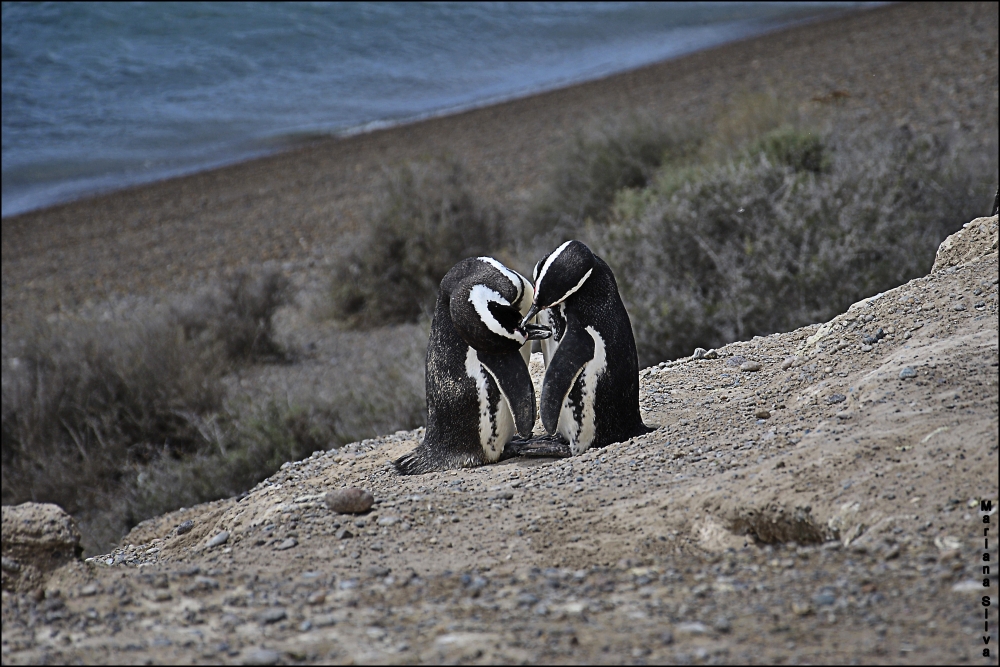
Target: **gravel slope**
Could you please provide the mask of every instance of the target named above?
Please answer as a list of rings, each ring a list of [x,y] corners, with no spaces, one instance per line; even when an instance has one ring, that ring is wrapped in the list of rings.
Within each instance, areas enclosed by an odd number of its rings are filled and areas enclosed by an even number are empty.
[[[989,662],[982,658],[981,498],[997,501],[998,424],[997,217],[978,219],[943,244],[933,273],[857,304],[828,323],[734,344],[700,358],[665,364],[641,372],[643,417],[660,428],[648,435],[569,459],[521,459],[476,469],[399,478],[387,462],[417,444],[420,430],[362,442],[290,464],[245,496],[174,512],[139,525],[116,552],[56,570],[43,596],[3,591],[3,662],[233,662],[238,663],[587,662]],[[325,491],[354,485],[372,490],[377,504],[365,516],[335,514],[322,501]],[[992,645],[997,639],[995,616],[988,625]]]

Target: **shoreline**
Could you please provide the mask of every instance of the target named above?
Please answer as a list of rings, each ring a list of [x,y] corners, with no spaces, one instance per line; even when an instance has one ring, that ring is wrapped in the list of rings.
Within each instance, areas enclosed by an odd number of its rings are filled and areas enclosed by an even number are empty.
[[[59,206],[78,203],[101,196],[111,196],[127,190],[186,177],[268,157],[313,144],[344,139],[478,110],[613,77],[647,67],[662,64],[699,52],[757,38],[796,27],[844,17],[873,9],[861,7],[845,8],[824,8],[795,18],[772,22],[761,19],[738,21],[733,24],[720,24],[720,28],[737,26],[745,29],[741,36],[683,51],[662,59],[608,72],[572,76],[547,84],[540,84],[505,93],[498,93],[474,102],[460,103],[393,119],[383,118],[361,122],[335,129],[291,130],[243,140],[223,150],[218,157],[197,163],[175,160],[147,174],[141,172],[97,174],[81,177],[76,180],[52,184],[37,183],[27,190],[11,197],[18,200],[48,200],[40,205],[29,204],[29,208],[3,214],[3,220],[31,213],[40,213]]]
[[[996,64],[997,42],[997,5],[888,5],[813,21],[624,72],[504,102],[348,137],[325,139],[255,159],[103,194],[3,218],[3,321],[29,310],[72,310],[85,301],[117,295],[182,291],[242,268],[269,262],[300,264],[323,258],[344,233],[361,225],[372,198],[371,185],[385,166],[446,154],[465,163],[475,189],[505,209],[524,201],[545,175],[546,157],[576,134],[606,122],[641,114],[669,116],[678,121],[709,117],[739,95],[764,91],[807,106],[837,90],[850,95],[829,109],[837,117],[979,133],[996,131]]]

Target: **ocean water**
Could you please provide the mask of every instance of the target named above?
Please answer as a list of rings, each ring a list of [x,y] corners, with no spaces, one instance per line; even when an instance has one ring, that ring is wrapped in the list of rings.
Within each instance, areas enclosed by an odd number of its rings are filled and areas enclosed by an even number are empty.
[[[2,216],[7,216],[95,193],[238,161],[319,136],[349,134],[474,107],[607,75],[757,34],[859,3],[330,3],[2,3]]]

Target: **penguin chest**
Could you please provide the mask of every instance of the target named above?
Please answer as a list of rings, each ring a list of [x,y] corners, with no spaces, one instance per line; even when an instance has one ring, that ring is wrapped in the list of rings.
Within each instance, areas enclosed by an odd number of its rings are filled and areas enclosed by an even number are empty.
[[[594,356],[580,370],[564,400],[560,412],[557,431],[569,441],[571,453],[576,456],[587,451],[594,442],[597,431],[598,408],[597,403],[598,384],[607,370],[607,352],[605,342],[599,331],[588,325],[584,330],[594,339]]]
[[[506,400],[493,379],[481,362],[475,349],[469,347],[466,355],[465,366],[466,374],[473,382],[477,398],[478,412],[478,427],[479,441],[487,461],[494,462],[498,460],[506,443],[512,439],[515,432],[515,424],[512,412]]]

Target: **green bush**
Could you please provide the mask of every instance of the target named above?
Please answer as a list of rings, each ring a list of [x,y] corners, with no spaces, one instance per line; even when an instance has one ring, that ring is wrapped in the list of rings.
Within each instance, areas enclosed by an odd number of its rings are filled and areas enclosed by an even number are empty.
[[[333,316],[353,326],[362,328],[414,321],[422,314],[431,312],[440,280],[455,263],[466,257],[493,253],[505,243],[499,214],[480,203],[470,190],[463,170],[456,162],[432,160],[425,162],[412,162],[384,174],[382,181],[376,188],[377,198],[370,225],[346,246],[335,266],[330,293]]]
[[[915,136],[906,131],[840,132],[823,139],[783,129],[766,135],[739,156],[731,160],[678,169],[665,165],[644,191],[620,190],[608,225],[590,229],[590,242],[614,269],[632,321],[642,365],[690,354],[695,347],[718,347],[730,341],[794,328],[831,317],[855,301],[900,284],[929,270],[938,244],[947,235],[980,212],[991,177],[971,169],[960,148],[929,135]]]

